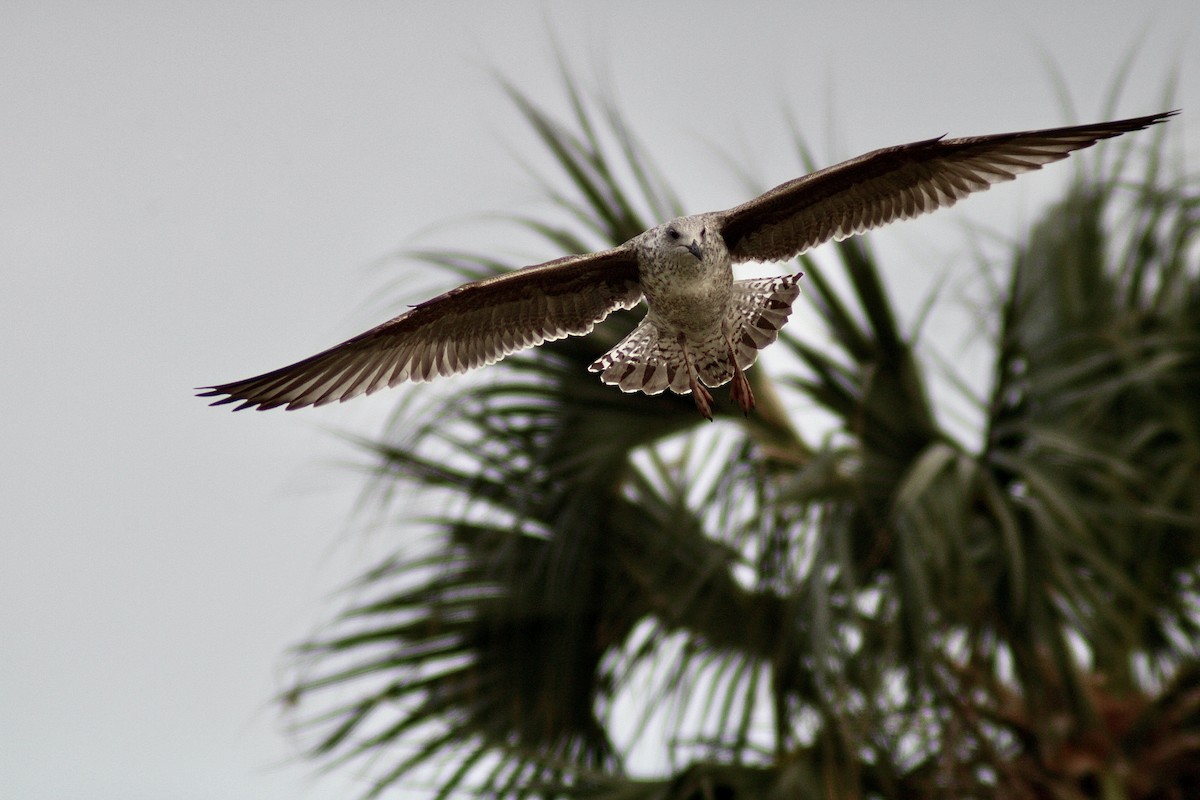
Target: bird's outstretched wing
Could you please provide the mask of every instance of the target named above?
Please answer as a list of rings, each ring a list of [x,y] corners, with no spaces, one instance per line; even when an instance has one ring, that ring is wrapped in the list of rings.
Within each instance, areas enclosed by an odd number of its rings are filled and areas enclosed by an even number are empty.
[[[241,402],[235,410],[256,406],[261,410],[283,406],[293,409],[342,401],[406,381],[422,382],[476,368],[542,342],[586,333],[617,308],[632,308],[642,297],[635,250],[628,245],[591,254],[571,256],[459,286],[335,347],[286,367],[256,377],[204,388],[199,396],[225,396],[212,405]]]
[[[721,233],[734,260],[787,260],[832,238],[840,240],[899,219],[905,219],[951,205],[963,197],[1068,156],[1072,152],[1102,140],[1151,126],[1179,112],[1172,111],[1144,117],[1087,125],[955,139],[938,138],[877,150],[778,186],[755,199],[719,213]]]

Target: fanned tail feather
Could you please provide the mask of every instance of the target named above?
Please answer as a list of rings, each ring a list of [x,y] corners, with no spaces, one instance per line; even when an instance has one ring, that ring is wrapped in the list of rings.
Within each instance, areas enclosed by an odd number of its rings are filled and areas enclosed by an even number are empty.
[[[689,343],[689,352],[699,380],[708,387],[718,387],[730,381],[735,371],[728,354],[731,345],[740,368],[745,369],[754,363],[760,350],[775,341],[791,313],[793,303],[800,293],[798,282],[802,274],[735,281],[727,325],[728,341],[724,330],[705,341]],[[641,391],[653,395],[668,389],[678,394],[688,394],[691,390],[683,348],[677,341],[659,336],[657,328],[647,318],[624,339],[588,368],[593,372],[599,372],[604,383],[619,386],[623,392]]]
[[[780,331],[792,313],[792,306],[800,291],[798,282],[804,273],[797,273],[793,275],[735,281],[733,285],[733,297],[730,314],[730,340],[740,367],[745,370],[754,363],[760,350],[776,341]]]
[[[624,339],[589,367],[591,372],[599,372],[604,383],[617,386],[624,392],[642,391],[651,395],[659,394],[668,388],[679,394],[691,393],[683,348],[676,341],[660,338],[658,331],[647,317]]]

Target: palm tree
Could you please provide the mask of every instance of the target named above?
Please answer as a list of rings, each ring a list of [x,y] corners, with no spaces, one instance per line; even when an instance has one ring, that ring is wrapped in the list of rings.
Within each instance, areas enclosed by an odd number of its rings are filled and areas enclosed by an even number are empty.
[[[1200,291],[1200,199],[1195,181],[1172,179],[1160,158],[1161,141],[1153,150],[1104,149],[995,274],[986,320],[994,344],[991,388],[975,401],[983,425],[970,443],[949,433],[926,390],[932,378],[917,335],[902,329],[866,238],[835,246],[833,267],[802,256],[812,337],[793,326],[775,361],[752,372],[758,412],[703,422],[687,397],[624,395],[600,384],[584,367],[630,330],[635,318],[617,313],[587,338],[562,340],[510,359],[464,382],[410,392],[381,439],[361,442],[373,459],[380,505],[439,509],[425,518],[402,512],[396,555],[363,575],[347,611],[303,648],[290,700],[305,709],[296,722],[326,766],[360,762],[372,775],[371,796],[414,786],[444,796],[640,798],[1183,798],[1200,796]],[[611,104],[589,102],[568,79],[570,123],[555,121],[509,85],[508,92],[568,178],[544,187],[569,220],[514,219],[560,251],[583,252],[618,243],[682,209]],[[420,258],[466,278],[511,267],[467,252],[426,252]]]

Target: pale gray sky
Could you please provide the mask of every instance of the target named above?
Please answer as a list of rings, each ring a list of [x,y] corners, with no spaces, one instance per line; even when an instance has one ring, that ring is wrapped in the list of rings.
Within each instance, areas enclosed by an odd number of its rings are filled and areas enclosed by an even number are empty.
[[[398,394],[388,393],[337,408],[233,415],[192,397],[192,386],[244,377],[291,362],[381,321],[396,302],[423,299],[378,292],[411,265],[378,261],[399,248],[448,244],[549,258],[498,226],[470,219],[485,212],[545,208],[513,154],[544,164],[539,148],[489,74],[495,67],[547,108],[564,110],[548,30],[553,29],[583,76],[602,75],[692,212],[727,207],[746,198],[718,153],[729,154],[769,185],[800,173],[781,108],[789,107],[820,154],[837,158],[937,134],[970,135],[1099,119],[1120,59],[1141,44],[1114,116],[1162,111],[1164,79],[1178,70],[1176,134],[1195,160],[1200,94],[1200,19],[1193,0],[1155,3],[793,3],[613,2],[584,7],[563,3],[8,2],[0,4],[0,324],[4,345],[0,527],[0,780],[4,796],[29,800],[346,798],[353,775],[312,780],[310,765],[295,762],[271,704],[285,650],[336,610],[335,590],[394,542],[365,539],[353,515],[362,476],[345,465],[359,455],[330,431],[375,433]],[[892,278],[913,299],[962,252],[962,222],[976,218],[1014,234],[1070,174],[1063,168],[1034,175],[878,239],[914,270]],[[1046,56],[1058,63],[1078,115],[1068,119],[1048,79]],[[414,285],[443,290],[445,279],[420,273]]]

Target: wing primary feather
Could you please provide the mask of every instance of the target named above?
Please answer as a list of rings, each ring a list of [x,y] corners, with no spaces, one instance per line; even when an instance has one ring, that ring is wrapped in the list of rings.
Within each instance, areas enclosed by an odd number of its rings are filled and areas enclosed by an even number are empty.
[[[633,307],[642,299],[637,253],[633,240],[623,245],[595,253],[566,257],[464,284],[417,305],[397,317],[325,351],[282,368],[240,381],[200,388],[199,396],[216,398],[212,405],[236,404],[233,410],[306,407],[342,401],[406,381],[423,382],[493,363],[514,352],[565,336],[585,334],[615,309]],[[954,139],[940,137],[877,150],[783,184],[746,203],[708,216],[734,261],[788,259],[831,239],[842,239],[902,219],[919,216],[1058,160],[1100,141],[1163,122],[1179,112],[1171,111],[1147,116],[1086,125]],[[652,361],[616,364],[598,360],[604,379],[630,391],[688,390],[686,372]],[[788,315],[767,306],[749,331],[735,338],[751,355],[773,338]],[[787,307],[795,295],[788,285]]]
[[[471,370],[547,340],[586,332],[615,309],[633,307],[641,298],[636,252],[630,244],[581,256],[570,256],[459,286],[341,344],[283,368],[248,379],[200,388],[199,396],[216,398],[212,405],[236,404],[235,410],[257,407],[261,410],[283,406],[291,409],[342,401],[406,381],[422,382]]]
[[[783,184],[750,201],[717,214],[719,229],[734,260],[776,261],[791,258],[816,245],[953,204],[972,193],[1068,157],[1070,153],[1109,138],[1158,124],[1179,112],[1173,111],[1147,116],[1096,124],[956,139],[938,138],[878,150]]]

